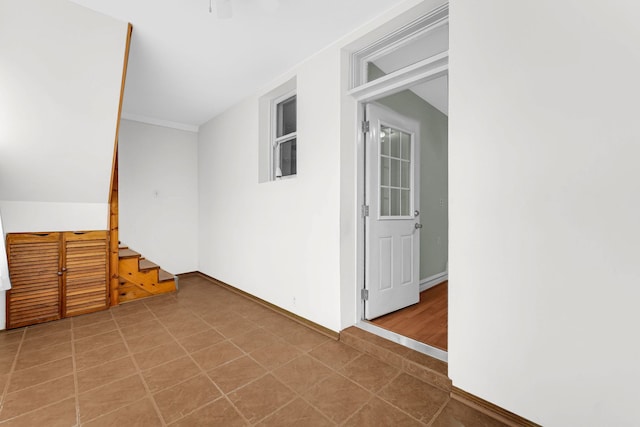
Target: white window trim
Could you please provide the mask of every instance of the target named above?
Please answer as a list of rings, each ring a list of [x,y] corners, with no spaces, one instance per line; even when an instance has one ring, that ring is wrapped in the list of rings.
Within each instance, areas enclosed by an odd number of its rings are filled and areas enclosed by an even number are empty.
[[[279,164],[279,152],[278,148],[281,143],[286,142],[292,139],[297,139],[297,105],[296,108],[296,131],[277,138],[277,125],[278,115],[277,106],[282,102],[294,96],[297,96],[297,88],[275,98],[271,101],[270,114],[270,148],[269,152],[270,166],[270,176],[272,181],[294,178],[298,173],[285,176],[277,176],[277,164]]]

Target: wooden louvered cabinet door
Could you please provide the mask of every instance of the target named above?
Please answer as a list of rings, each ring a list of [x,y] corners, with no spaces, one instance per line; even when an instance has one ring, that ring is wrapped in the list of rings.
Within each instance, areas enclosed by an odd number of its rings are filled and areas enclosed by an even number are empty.
[[[63,308],[64,316],[67,317],[105,309],[109,307],[108,280],[108,231],[91,231],[89,232],[67,232],[63,234],[63,287],[64,291]]]
[[[8,234],[7,239],[7,254],[12,287],[7,293],[7,328],[14,328],[61,318],[61,263],[60,253],[61,247],[60,233],[25,233],[23,234]]]

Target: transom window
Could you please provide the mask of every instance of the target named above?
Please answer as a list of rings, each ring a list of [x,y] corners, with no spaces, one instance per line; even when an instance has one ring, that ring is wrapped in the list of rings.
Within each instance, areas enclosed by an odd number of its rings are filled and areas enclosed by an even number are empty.
[[[297,171],[297,96],[291,93],[274,101],[274,125],[275,133],[273,141],[273,173],[275,179],[296,175]]]
[[[411,211],[411,193],[412,189],[411,182],[411,170],[412,134],[384,125],[380,125],[380,172],[379,177],[380,204],[380,217],[386,217],[409,216]]]

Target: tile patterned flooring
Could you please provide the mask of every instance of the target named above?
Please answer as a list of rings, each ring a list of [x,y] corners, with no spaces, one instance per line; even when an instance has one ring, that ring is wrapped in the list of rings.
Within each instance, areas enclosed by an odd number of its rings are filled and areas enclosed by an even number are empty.
[[[422,381],[407,369],[345,343],[333,340],[197,275],[181,277],[179,293],[129,303],[101,312],[0,333],[0,426],[237,426],[256,425],[263,426],[497,426],[502,424],[450,398],[448,392]],[[363,338],[356,333],[349,338],[353,343]]]

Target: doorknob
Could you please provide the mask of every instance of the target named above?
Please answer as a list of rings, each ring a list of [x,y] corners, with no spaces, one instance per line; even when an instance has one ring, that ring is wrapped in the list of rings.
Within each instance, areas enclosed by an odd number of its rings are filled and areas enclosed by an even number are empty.
[[[414,216],[417,216],[421,213],[417,210],[414,211]]]
[[[420,229],[424,226],[423,225],[419,223],[415,223],[415,229]]]

